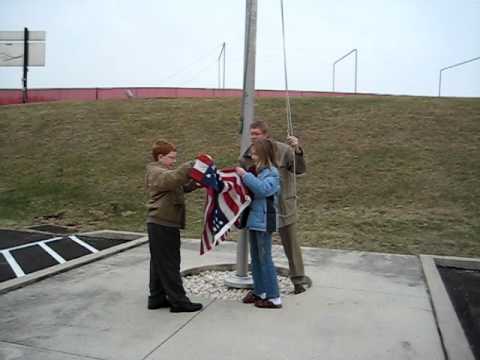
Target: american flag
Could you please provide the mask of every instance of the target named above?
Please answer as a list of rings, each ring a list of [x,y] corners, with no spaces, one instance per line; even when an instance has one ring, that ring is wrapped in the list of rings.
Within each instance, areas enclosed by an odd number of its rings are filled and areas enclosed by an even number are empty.
[[[216,245],[225,240],[230,229],[234,225],[239,226],[239,217],[243,210],[250,204],[251,200],[246,188],[243,184],[239,175],[236,173],[234,168],[225,168],[221,170],[217,169],[212,158],[209,155],[204,154],[197,156],[194,166],[190,173],[191,177],[202,185],[206,190],[206,200],[204,210],[204,226],[200,250],[201,255],[208,251],[212,250]]]

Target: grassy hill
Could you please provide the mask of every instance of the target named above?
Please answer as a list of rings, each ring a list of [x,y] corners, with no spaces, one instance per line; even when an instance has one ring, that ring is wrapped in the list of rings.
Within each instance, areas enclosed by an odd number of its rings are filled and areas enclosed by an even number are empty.
[[[308,174],[298,180],[300,214],[299,233],[303,245],[323,247],[413,254],[424,253],[480,257],[480,99],[467,99],[379,96],[292,99],[293,120],[297,136],[301,137],[306,153]],[[111,228],[143,232],[145,214],[143,184],[144,166],[150,157],[150,146],[156,138],[170,139],[178,144],[179,161],[192,159],[199,152],[210,153],[221,167],[235,164],[239,154],[240,98],[217,99],[140,99],[121,101],[43,103],[23,106],[0,106],[0,227],[19,228],[38,223],[52,223],[75,226],[80,230]],[[285,99],[258,98],[256,115],[272,124],[274,138],[281,139],[286,136]],[[202,190],[188,196],[188,237],[199,237],[204,196]]]

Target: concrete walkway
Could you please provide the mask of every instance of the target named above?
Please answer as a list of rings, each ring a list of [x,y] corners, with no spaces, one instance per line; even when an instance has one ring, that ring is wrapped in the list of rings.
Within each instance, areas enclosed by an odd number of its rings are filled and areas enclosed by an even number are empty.
[[[396,255],[304,248],[304,256],[307,273],[313,280],[314,286],[303,294],[283,297],[284,307],[279,310],[260,309],[234,301],[193,298],[204,303],[205,309],[198,313],[171,314],[168,309],[146,310],[146,301],[148,270],[148,246],[143,245],[12,291],[0,296],[0,359],[53,360],[108,359],[148,360],[161,359],[222,359],[270,359],[375,360],[419,359],[432,360],[445,358],[420,263],[417,257]],[[216,264],[235,263],[235,243],[224,243],[208,254],[199,256],[199,241],[185,240],[182,246],[182,268],[188,268]],[[288,267],[281,247],[274,247],[276,265]]]

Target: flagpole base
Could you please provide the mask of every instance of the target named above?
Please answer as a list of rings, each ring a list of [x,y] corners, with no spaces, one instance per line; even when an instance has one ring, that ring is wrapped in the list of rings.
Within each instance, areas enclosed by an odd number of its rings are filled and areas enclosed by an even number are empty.
[[[251,276],[239,276],[236,274],[232,274],[234,275],[229,275],[225,278],[224,283],[225,286],[233,288],[246,289],[254,288],[253,287],[253,280]]]

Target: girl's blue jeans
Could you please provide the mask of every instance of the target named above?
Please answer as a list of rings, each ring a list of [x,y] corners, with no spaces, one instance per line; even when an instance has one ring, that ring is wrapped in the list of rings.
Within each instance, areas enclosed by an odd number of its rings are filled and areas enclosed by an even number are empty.
[[[254,292],[258,297],[265,293],[267,299],[279,297],[279,290],[276,269],[273,262],[271,250],[272,250],[272,238],[271,233],[260,231],[249,230],[249,235],[250,249],[253,281],[254,285]]]

